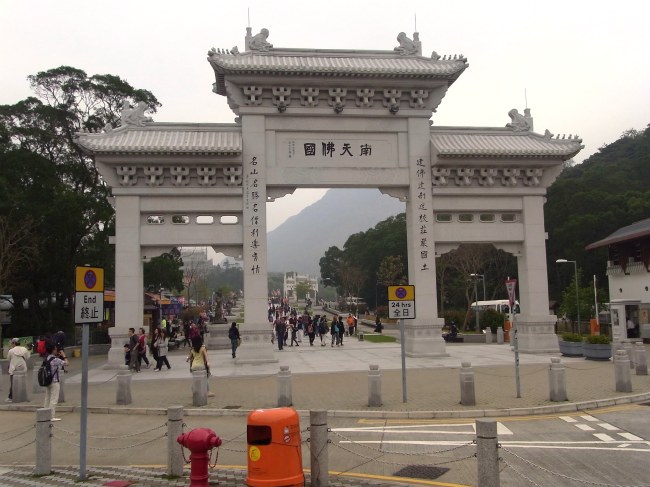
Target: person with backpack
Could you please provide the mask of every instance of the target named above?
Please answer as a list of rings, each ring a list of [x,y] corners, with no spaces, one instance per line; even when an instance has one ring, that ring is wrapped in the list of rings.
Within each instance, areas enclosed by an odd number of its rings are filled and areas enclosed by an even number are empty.
[[[60,418],[55,418],[55,409],[59,399],[60,387],[59,374],[63,371],[63,367],[68,365],[68,360],[64,353],[60,351],[55,354],[55,344],[49,341],[46,345],[47,356],[41,367],[49,369],[46,376],[45,382],[49,382],[49,384],[45,385],[46,389],[44,407],[52,410],[52,416],[51,421],[60,421]],[[41,381],[41,374],[39,370],[39,384]]]
[[[328,330],[327,329],[327,319],[325,315],[323,315],[320,319],[318,325],[318,332],[321,344],[321,348],[327,345],[324,341],[324,337],[326,336]]]
[[[163,329],[156,329],[154,339],[152,350],[154,353],[154,357],[156,360],[156,366],[154,371],[161,371],[164,363],[167,367],[167,371],[171,368],[170,364],[167,358],[168,348],[168,343],[166,333]]]
[[[331,337],[331,347],[334,347],[335,342],[338,346],[338,327],[337,316],[333,317],[332,322],[330,329]]]

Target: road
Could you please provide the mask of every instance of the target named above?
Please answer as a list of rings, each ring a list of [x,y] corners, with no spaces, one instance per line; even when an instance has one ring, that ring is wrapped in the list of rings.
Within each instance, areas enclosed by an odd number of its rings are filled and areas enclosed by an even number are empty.
[[[502,487],[530,485],[548,486],[599,485],[646,485],[650,483],[647,463],[650,458],[650,408],[643,405],[627,405],[568,415],[497,418],[501,463],[501,483]],[[473,420],[389,420],[342,418],[329,418],[330,435],[329,464],[331,471],[350,474],[361,473],[382,476],[396,475],[426,479],[425,485],[476,486],[475,429]],[[87,465],[164,465],[166,461],[165,415],[90,414]],[[246,417],[216,417],[187,416],[185,430],[201,427],[211,427],[225,441],[212,461],[221,466],[246,466]],[[33,423],[35,414],[26,412],[4,412],[0,435],[3,464],[34,464]],[[53,423],[53,464],[58,465],[79,465],[79,416],[69,412],[60,423]],[[309,442],[303,441],[303,465],[309,468]],[[302,417],[303,440],[308,437],[308,417]]]

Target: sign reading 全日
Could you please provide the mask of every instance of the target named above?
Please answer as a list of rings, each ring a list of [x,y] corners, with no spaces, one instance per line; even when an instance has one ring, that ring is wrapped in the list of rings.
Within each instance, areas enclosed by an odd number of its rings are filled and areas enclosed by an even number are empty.
[[[416,317],[415,308],[415,287],[412,285],[400,285],[398,286],[388,286],[389,318],[402,319],[413,319]]]
[[[95,267],[76,267],[75,272],[75,323],[98,323],[103,321],[104,309],[104,269]]]

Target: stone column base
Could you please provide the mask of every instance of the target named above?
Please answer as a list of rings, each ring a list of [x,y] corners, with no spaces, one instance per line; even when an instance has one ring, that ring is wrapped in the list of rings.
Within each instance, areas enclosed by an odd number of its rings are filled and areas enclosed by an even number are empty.
[[[224,323],[222,324],[209,324],[208,326],[209,334],[206,345],[209,350],[226,349],[230,349],[231,347],[230,339],[228,337],[228,329],[230,328],[230,324]]]
[[[440,318],[435,318],[432,323],[413,323],[412,320],[404,320],[405,332],[405,350],[406,356],[414,358],[423,357],[445,357],[450,355],[446,351],[446,346],[442,334],[442,327],[445,321]]]
[[[235,360],[235,364],[250,364],[273,363],[277,363],[278,359],[274,355],[274,344],[271,343],[271,329],[269,324],[264,324],[266,330],[245,330],[249,325],[244,325],[240,327],[241,344],[237,351],[237,356]]]
[[[537,316],[533,317],[524,315],[517,315],[516,320],[518,343],[518,350],[522,353],[559,353],[559,346],[555,328],[556,317],[552,315],[541,317]]]
[[[122,369],[125,364],[125,358],[124,345],[128,343],[129,339],[127,335],[111,335],[111,346],[108,352],[107,359],[107,363],[102,366],[103,369],[114,370]]]

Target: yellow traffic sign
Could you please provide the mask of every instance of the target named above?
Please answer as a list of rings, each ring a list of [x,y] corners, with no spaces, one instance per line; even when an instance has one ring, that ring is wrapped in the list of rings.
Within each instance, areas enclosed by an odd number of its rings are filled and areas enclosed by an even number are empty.
[[[411,285],[399,285],[397,286],[388,286],[388,301],[415,301],[415,286]]]
[[[104,269],[95,267],[80,267],[75,268],[75,291],[80,292],[104,292]]]

